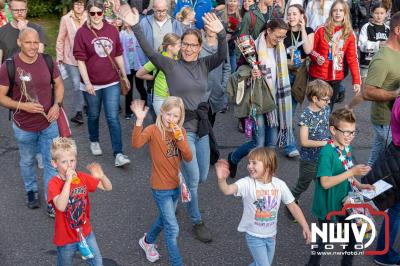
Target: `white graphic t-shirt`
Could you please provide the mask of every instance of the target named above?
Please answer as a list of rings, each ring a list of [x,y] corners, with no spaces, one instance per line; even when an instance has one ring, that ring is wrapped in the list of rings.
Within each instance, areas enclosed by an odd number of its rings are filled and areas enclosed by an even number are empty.
[[[277,231],[277,220],[279,207],[281,201],[285,204],[292,203],[295,199],[289,189],[285,182],[275,177],[273,177],[271,182],[267,184],[262,183],[250,177],[245,177],[234,183],[238,186],[238,192],[234,195],[237,196],[242,197],[243,203],[243,214],[238,229],[239,232],[245,232],[253,236],[263,238],[275,236]]]

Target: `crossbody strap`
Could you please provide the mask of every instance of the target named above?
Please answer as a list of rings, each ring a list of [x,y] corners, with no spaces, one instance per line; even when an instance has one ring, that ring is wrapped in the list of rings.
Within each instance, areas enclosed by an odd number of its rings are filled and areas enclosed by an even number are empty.
[[[109,60],[112,65],[112,68],[117,71],[118,75],[120,72],[120,70],[116,65],[105,47],[103,43],[99,40],[100,43]],[[95,31],[89,26],[89,28],[96,38],[99,38]]]

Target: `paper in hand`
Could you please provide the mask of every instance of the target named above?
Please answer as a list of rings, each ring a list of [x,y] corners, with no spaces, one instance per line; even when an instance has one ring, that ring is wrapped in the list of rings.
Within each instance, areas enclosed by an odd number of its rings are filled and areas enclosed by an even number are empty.
[[[372,199],[389,189],[392,188],[392,185],[388,183],[383,180],[380,180],[376,182],[372,185],[375,187],[375,190],[371,190],[363,189],[361,192],[362,195],[369,199]]]

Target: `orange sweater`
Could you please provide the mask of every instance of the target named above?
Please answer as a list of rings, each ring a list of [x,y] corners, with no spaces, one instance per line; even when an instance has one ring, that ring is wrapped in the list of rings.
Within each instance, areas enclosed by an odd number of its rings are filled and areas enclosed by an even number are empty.
[[[192,160],[192,154],[187,140],[186,131],[182,128],[184,139],[183,141],[179,141],[175,140],[172,132],[165,132],[165,139],[162,138],[161,131],[153,124],[142,130],[143,126],[135,126],[132,135],[132,144],[133,148],[139,148],[148,142],[152,161],[151,188],[159,190],[165,190],[176,189],[179,185],[179,179],[178,174],[180,170],[180,163],[182,158],[188,162]]]

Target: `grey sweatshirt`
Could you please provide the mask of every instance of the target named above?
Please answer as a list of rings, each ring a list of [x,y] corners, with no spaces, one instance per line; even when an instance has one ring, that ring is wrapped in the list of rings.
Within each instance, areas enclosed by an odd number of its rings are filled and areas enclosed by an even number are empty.
[[[171,95],[181,97],[185,105],[185,109],[192,110],[196,110],[198,106],[201,102],[207,102],[210,96],[210,92],[207,88],[207,80],[209,72],[220,65],[227,58],[227,45],[225,40],[226,35],[224,30],[218,34],[218,46],[217,53],[215,54],[204,57],[192,62],[187,62],[182,59],[176,60],[166,57],[159,53],[153,50],[146,40],[139,24],[132,27],[134,33],[145,54],[154,65],[158,69],[162,70],[165,74],[170,94]],[[197,121],[193,120],[184,124],[184,126],[187,131],[197,133]]]

